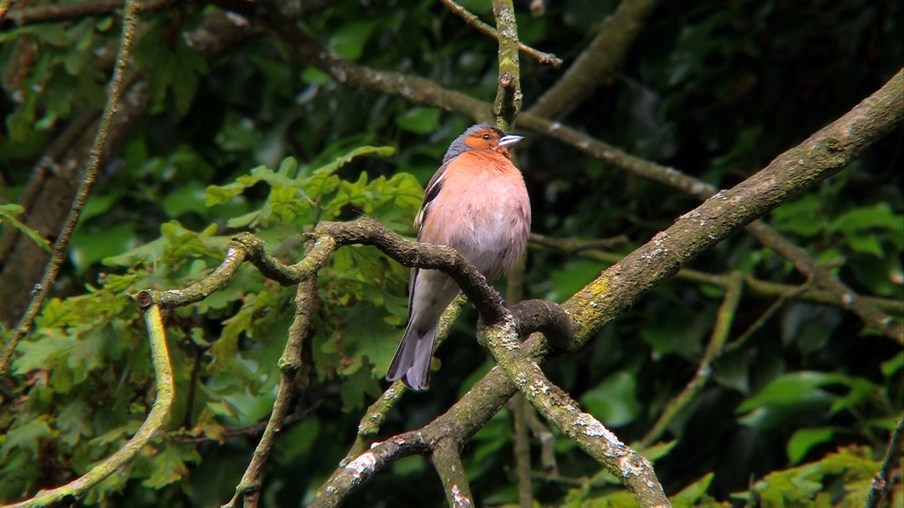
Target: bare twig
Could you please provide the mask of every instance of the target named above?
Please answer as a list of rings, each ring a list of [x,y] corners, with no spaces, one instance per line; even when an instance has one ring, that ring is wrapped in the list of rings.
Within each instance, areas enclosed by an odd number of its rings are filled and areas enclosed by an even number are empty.
[[[526,413],[527,422],[532,434],[539,441],[541,449],[541,454],[540,458],[543,469],[543,474],[554,477],[559,475],[555,453],[555,436],[543,422],[538,417],[532,407],[528,406]]]
[[[499,36],[495,29],[482,21],[474,14],[452,0],[441,0],[441,2],[449,8],[449,10],[462,18],[470,25],[482,33],[495,39]],[[522,43],[518,42],[518,49],[523,53],[533,58],[542,64],[548,64],[555,68],[559,68],[563,63],[561,59],[552,54],[541,52]]]
[[[887,497],[891,489],[891,473],[893,468],[900,465],[902,454],[902,444],[904,444],[904,416],[898,420],[896,427],[891,436],[887,450],[881,466],[874,479],[867,499],[864,505],[867,508],[878,508],[883,499]]]
[[[756,236],[761,242],[792,262],[798,270],[809,278],[817,285],[832,293],[836,302],[845,308],[850,310],[868,325],[874,328],[886,336],[904,344],[904,326],[871,304],[838,279],[827,267],[821,266],[801,248],[787,241],[773,230],[760,221],[748,225],[748,230]]]
[[[104,158],[107,137],[114,119],[123,89],[123,81],[132,47],[134,35],[137,24],[137,0],[127,0],[123,19],[123,28],[113,74],[107,88],[107,100],[97,133],[86,163],[84,176],[72,204],[66,220],[54,243],[52,256],[46,267],[41,282],[36,286],[29,304],[11,336],[0,353],[0,377],[7,375],[12,356],[20,340],[30,332],[35,319],[56,279],[66,256],[69,243],[91,191],[101,162]]]
[[[675,417],[693,401],[695,396],[701,391],[712,376],[712,363],[722,350],[727,340],[733,322],[743,289],[743,278],[740,273],[734,272],[730,277],[731,282],[728,287],[723,298],[723,302],[718,311],[715,325],[706,348],[693,377],[682,391],[670,401],[662,413],[652,427],[640,441],[642,447],[646,448],[658,440]]]
[[[107,14],[123,8],[125,0],[91,0],[65,4],[47,4],[27,6],[10,10],[6,19],[0,26],[3,29],[8,29],[7,23],[17,26],[24,26],[29,24],[53,22],[82,18],[87,16]],[[136,14],[160,9],[172,4],[174,0],[150,0],[143,2],[138,2],[135,10]]]
[[[809,283],[801,286],[795,291],[783,294],[774,302],[742,333],[735,339],[724,347],[718,356],[722,356],[732,352],[742,347],[756,331],[762,327],[778,310],[782,308],[787,301],[795,298],[806,291],[810,287]]]
[[[296,374],[303,368],[301,351],[308,332],[316,300],[316,277],[312,276],[297,286],[295,301],[295,316],[289,331],[289,336],[279,363],[281,378],[275,402],[265,430],[239,483],[233,497],[225,506],[238,506],[239,496],[244,497],[244,508],[253,508],[259,505],[260,490],[262,485],[261,477],[277,434],[282,430],[282,423],[289,410],[291,402],[295,394]]]

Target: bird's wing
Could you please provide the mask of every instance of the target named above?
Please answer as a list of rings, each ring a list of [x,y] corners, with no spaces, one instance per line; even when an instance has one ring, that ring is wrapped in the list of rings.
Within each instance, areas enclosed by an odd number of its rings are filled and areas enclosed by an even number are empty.
[[[438,195],[442,187],[443,179],[448,163],[444,163],[435,173],[427,184],[425,191],[424,199],[418,213],[415,218],[414,225],[416,229],[420,230],[423,225],[432,202]]]
[[[420,231],[425,222],[430,207],[432,202],[439,194],[442,187],[444,177],[448,162],[446,162],[436,171],[427,184],[423,201],[414,221],[414,227],[419,230],[418,240],[420,240]],[[409,281],[409,319],[411,314],[411,308],[414,297],[415,284],[419,273],[419,269],[415,267],[411,269]]]

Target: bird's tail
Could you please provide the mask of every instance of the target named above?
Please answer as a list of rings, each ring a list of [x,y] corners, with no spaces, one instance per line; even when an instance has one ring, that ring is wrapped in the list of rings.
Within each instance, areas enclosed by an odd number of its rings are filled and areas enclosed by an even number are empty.
[[[390,381],[402,379],[406,385],[415,390],[422,390],[429,387],[429,374],[434,340],[436,333],[436,326],[434,325],[425,330],[416,328],[414,324],[414,319],[411,319],[387,372],[386,379]]]

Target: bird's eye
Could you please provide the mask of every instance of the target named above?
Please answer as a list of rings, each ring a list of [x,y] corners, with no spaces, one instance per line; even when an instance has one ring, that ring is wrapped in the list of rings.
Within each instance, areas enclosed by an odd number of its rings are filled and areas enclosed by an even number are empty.
[[[485,133],[484,135],[483,133],[482,139],[486,140],[490,140],[491,139],[491,135],[487,133]]]

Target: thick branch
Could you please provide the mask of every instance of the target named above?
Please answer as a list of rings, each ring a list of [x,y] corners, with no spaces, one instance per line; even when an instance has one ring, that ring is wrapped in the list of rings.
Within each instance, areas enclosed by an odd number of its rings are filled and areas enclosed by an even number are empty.
[[[557,427],[568,437],[573,440],[586,452],[602,464],[626,486],[636,497],[642,507],[670,506],[650,462],[625,445],[593,416],[582,411],[577,403],[563,390],[548,380],[534,360],[519,353],[521,349],[517,327],[513,319],[485,328],[487,344],[497,362],[517,388],[546,419]]]
[[[804,142],[780,155],[768,166],[732,189],[719,192],[695,209],[678,218],[674,225],[609,269],[566,303],[565,308],[573,316],[585,316],[576,332],[577,337],[588,337],[655,285],[678,270],[680,266],[730,234],[736,229],[753,221],[818,182],[838,172],[867,147],[889,131],[904,115],[904,96],[900,92],[904,84],[904,71],[899,71],[887,84],[848,113],[814,134]],[[900,342],[904,342],[901,326],[893,322],[871,324]],[[586,339],[573,345],[580,348]]]

